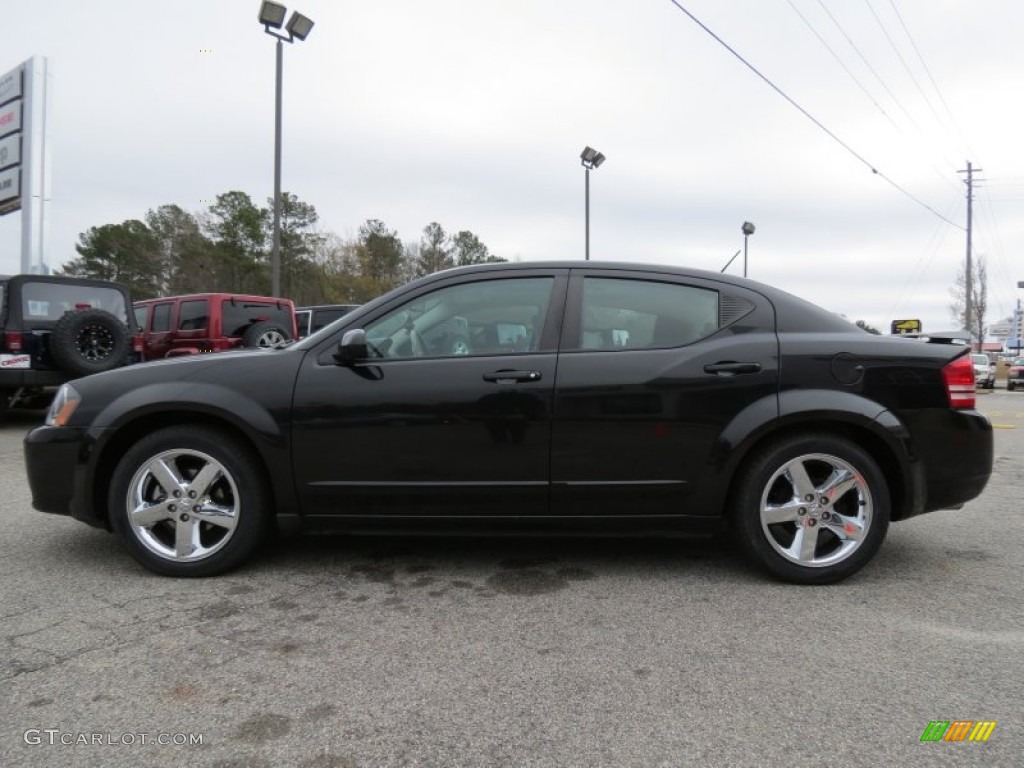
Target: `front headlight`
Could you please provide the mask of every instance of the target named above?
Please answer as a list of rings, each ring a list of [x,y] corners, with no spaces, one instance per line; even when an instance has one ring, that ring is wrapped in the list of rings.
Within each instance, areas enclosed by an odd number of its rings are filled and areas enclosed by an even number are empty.
[[[81,401],[81,396],[73,386],[66,383],[60,387],[50,407],[46,417],[45,424],[49,426],[65,426]]]

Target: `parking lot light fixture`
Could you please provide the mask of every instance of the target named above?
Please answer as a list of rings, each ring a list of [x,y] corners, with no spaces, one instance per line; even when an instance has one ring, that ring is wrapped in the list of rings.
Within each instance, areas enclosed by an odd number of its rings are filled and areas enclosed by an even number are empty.
[[[271,27],[275,29],[280,29],[283,24],[287,12],[287,8],[281,4],[265,0],[261,6],[259,14],[259,21],[267,27]]]
[[[307,38],[314,24],[312,20],[297,12],[293,12],[285,27],[287,35],[277,32],[283,25],[287,10],[285,6],[268,0],[264,0],[260,8],[258,19],[265,28],[265,32],[276,39],[275,135],[274,160],[274,186],[273,239],[271,258],[272,296],[279,296],[281,291],[280,278],[280,226],[282,202],[281,195],[281,150],[283,42],[293,43],[296,38],[301,41]]]
[[[744,277],[747,277],[748,271],[748,260],[747,256],[748,248],[748,239],[755,231],[755,225],[749,221],[745,221],[742,225],[741,230],[744,236],[744,269],[743,273]]]
[[[590,247],[589,224],[589,174],[591,170],[599,167],[605,161],[605,156],[600,152],[586,145],[580,156],[581,158],[581,163],[585,169],[585,260],[589,260]]]
[[[292,37],[303,41],[307,38],[314,24],[312,20],[297,12],[293,12],[288,22],[286,29]]]

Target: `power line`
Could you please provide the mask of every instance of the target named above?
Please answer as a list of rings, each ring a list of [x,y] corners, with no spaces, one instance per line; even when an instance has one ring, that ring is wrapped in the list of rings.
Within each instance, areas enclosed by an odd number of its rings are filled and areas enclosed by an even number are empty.
[[[893,51],[927,105],[929,109],[937,120],[941,121],[942,119],[926,94],[893,40],[881,19],[877,13],[869,0],[864,1]]]
[[[902,26],[903,30],[937,95],[952,124],[972,157],[975,153],[971,149],[969,143],[960,128],[947,103],[922,54],[908,28],[894,0],[889,1],[897,18]]]
[[[836,18],[827,7],[822,0],[818,0],[818,3],[858,56],[882,87],[911,123],[916,129],[920,130],[920,126],[916,122],[909,112],[862,53],[851,37],[847,34],[845,30]]]
[[[754,73],[795,108],[864,165],[902,194],[947,223],[959,229],[964,229],[964,227],[952,221],[918,198],[874,166],[799,104],[742,56],[676,0],[668,0]]]
[[[797,7],[792,0],[786,0],[792,9],[833,57],[840,66],[881,113],[891,124],[898,131],[900,130],[899,126],[854,74],[847,66],[840,57],[813,25]]]
[[[899,134],[906,139],[906,135],[900,126],[881,105],[819,32],[812,23],[797,7],[792,0],[786,0],[791,8],[832,56],[840,66]],[[925,158],[922,151],[921,156],[922,161],[926,162],[942,181],[953,188],[958,189],[957,185],[950,177],[949,173],[940,169],[930,159]],[[920,150],[921,145],[915,141],[912,145],[915,150]]]

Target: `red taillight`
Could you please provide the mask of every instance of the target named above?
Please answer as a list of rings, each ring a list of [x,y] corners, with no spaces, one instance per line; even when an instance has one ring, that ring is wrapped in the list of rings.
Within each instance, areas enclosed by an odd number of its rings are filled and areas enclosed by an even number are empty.
[[[20,353],[23,349],[23,338],[21,332],[14,332],[8,331],[3,334],[5,348],[12,353]]]
[[[132,339],[132,347],[133,351],[137,354],[142,354],[144,350],[144,336],[141,334],[133,334]]]
[[[968,355],[964,355],[947,364],[942,370],[951,408],[972,409],[976,406],[975,381],[973,363]]]

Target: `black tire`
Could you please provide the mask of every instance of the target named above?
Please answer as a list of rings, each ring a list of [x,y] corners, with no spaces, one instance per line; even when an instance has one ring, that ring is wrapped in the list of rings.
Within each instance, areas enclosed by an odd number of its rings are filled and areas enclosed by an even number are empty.
[[[251,556],[266,535],[271,517],[271,495],[265,478],[266,472],[248,445],[214,428],[192,425],[166,427],[143,438],[126,451],[113,473],[108,498],[110,522],[132,556],[141,564],[160,575],[194,577],[217,575],[236,567]],[[160,479],[157,460],[171,473]],[[206,487],[191,487],[194,481]]]
[[[275,322],[266,321],[252,324],[243,334],[243,346],[249,348],[265,347],[270,348],[277,347],[292,340],[290,332],[281,325]]]
[[[824,584],[838,582],[861,569],[877,552],[886,534],[891,515],[889,488],[876,462],[861,447],[845,439],[825,434],[805,434],[782,439],[762,448],[749,459],[739,475],[733,521],[739,544],[751,559],[781,579],[798,584]],[[835,471],[844,479],[840,486],[831,486],[827,478]]]
[[[57,321],[49,338],[50,355],[58,367],[74,375],[86,375],[114,369],[125,364],[130,350],[130,336],[127,327],[109,312],[97,309],[88,309],[66,313]]]

